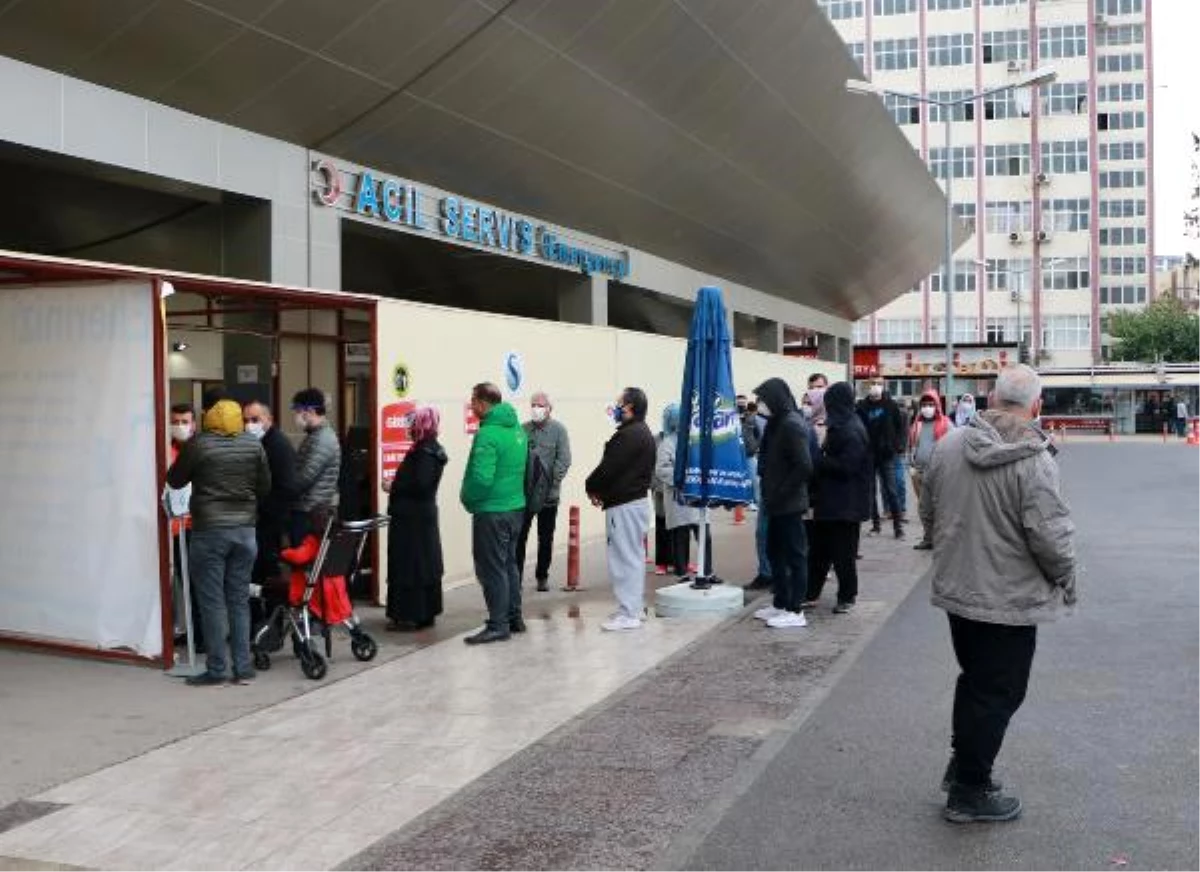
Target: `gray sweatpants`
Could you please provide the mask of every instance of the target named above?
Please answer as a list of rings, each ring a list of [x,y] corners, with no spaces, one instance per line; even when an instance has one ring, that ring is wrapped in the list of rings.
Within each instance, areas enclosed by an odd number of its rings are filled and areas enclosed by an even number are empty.
[[[643,498],[606,509],[607,554],[608,570],[618,606],[618,613],[627,617],[641,619],[644,612],[645,554],[643,541],[646,534],[649,509],[649,499]]]

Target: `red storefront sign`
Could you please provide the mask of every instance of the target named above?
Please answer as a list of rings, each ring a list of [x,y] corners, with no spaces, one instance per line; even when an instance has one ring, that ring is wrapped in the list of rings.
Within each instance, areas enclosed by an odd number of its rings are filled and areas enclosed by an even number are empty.
[[[380,411],[380,423],[381,443],[380,447],[382,480],[386,482],[391,481],[412,445],[410,428],[416,403],[409,400],[385,405]]]
[[[855,379],[873,378],[879,374],[879,348],[863,348],[855,347],[853,355],[853,375]]]

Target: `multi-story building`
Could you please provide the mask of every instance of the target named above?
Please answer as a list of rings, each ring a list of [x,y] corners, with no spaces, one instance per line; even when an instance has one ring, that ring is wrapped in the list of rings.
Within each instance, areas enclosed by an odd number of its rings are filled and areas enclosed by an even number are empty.
[[[1010,91],[953,107],[951,152],[944,149],[942,109],[891,96],[883,98],[889,111],[940,180],[952,173],[955,210],[974,233],[955,253],[953,339],[965,343],[1024,341],[1032,360],[1046,366],[1075,366],[1102,360],[1100,316],[1113,308],[1145,305],[1155,292],[1152,139],[1153,92],[1150,0],[818,0],[868,79],[886,89],[947,100],[999,87],[1033,69],[1050,66],[1059,74],[1052,84]],[[899,299],[856,324],[855,343],[900,345],[945,342],[943,276],[936,272]]]

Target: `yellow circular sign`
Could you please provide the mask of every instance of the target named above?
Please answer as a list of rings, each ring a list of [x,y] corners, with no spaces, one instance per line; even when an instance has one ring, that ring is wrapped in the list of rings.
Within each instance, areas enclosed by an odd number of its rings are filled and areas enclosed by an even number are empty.
[[[394,391],[397,397],[404,398],[408,395],[411,384],[411,375],[408,366],[404,362],[400,362],[393,368],[392,379],[392,383]]]

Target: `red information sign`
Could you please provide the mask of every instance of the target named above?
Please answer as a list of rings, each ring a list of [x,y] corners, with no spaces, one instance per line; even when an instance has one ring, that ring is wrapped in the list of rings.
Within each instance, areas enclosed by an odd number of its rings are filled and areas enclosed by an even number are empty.
[[[472,436],[478,432],[479,426],[479,420],[472,409],[469,402],[464,405],[464,432],[468,435]]]
[[[380,448],[382,480],[386,482],[392,479],[407,453],[412,447],[410,428],[413,414],[417,404],[409,400],[385,405],[380,411],[380,422],[381,444]]]

